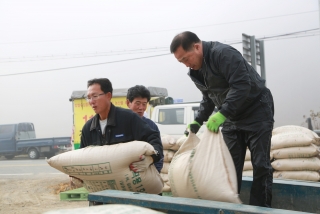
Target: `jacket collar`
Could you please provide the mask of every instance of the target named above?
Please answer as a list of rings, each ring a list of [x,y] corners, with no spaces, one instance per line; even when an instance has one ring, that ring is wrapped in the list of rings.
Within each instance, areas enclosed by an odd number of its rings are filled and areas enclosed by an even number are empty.
[[[110,109],[107,120],[107,126],[116,126],[115,117],[116,119],[116,108],[111,102]],[[99,118],[100,120],[99,114],[97,114],[93,117],[92,122],[90,127],[90,131],[91,131],[98,128],[96,127],[99,127]]]

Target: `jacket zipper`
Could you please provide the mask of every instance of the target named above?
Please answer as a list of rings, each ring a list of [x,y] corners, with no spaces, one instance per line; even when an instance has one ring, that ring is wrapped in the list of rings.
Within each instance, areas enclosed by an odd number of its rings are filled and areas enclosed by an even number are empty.
[[[206,83],[206,77],[205,72],[203,73],[205,86],[208,90],[208,87]],[[206,66],[206,70],[208,70],[208,68],[207,64],[205,60],[205,59],[204,57],[204,62]]]
[[[222,107],[222,102],[221,101],[215,93],[212,93],[214,96],[220,107],[221,105]],[[206,82],[206,78],[205,71],[203,74],[204,78],[204,82],[207,89],[209,90],[207,85]],[[206,70],[208,70],[208,66],[204,57],[204,62],[206,66]]]

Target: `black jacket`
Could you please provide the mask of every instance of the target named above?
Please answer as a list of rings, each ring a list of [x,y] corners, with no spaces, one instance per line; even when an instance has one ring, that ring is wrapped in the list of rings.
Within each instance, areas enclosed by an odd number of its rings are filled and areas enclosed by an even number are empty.
[[[196,120],[201,124],[209,118],[215,107],[226,117],[232,121],[240,120],[247,116],[247,110],[259,97],[262,91],[265,90],[265,80],[261,78],[259,74],[247,62],[239,52],[231,46],[216,42],[206,42],[202,41],[203,51],[203,61],[201,69],[197,70],[190,69],[188,74],[197,87],[203,94],[203,99],[201,102],[199,111]]]
[[[109,145],[128,142],[136,140],[139,141],[143,141],[147,142],[153,146],[158,153],[157,155],[152,155],[154,162],[158,162],[163,155],[163,147],[161,142],[160,133],[156,131],[151,129],[148,124],[141,119],[138,115],[130,110],[117,107],[111,104],[106,127],[105,131],[103,136],[102,134],[99,122],[99,116],[97,113],[92,119],[88,120],[82,129],[81,134],[81,138],[80,149],[90,145]]]

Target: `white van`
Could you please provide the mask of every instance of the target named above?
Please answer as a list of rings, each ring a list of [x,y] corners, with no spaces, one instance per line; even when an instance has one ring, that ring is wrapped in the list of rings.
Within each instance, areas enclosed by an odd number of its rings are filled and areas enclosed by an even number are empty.
[[[181,137],[184,133],[188,124],[194,121],[194,119],[197,115],[200,107],[200,102],[195,102],[193,103],[170,104],[166,105],[159,105],[155,107],[152,112],[151,119],[155,122],[159,129],[161,135],[166,134],[176,137]],[[203,125],[198,133],[203,132]]]

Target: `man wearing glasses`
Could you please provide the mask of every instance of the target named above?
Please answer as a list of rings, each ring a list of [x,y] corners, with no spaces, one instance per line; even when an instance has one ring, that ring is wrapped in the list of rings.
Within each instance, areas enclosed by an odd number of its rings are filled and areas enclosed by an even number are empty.
[[[87,86],[87,95],[86,99],[96,114],[95,116],[86,122],[81,131],[81,138],[80,149],[92,145],[113,145],[113,144],[129,142],[134,140],[147,142],[154,147],[155,153],[151,156],[146,156],[142,155],[139,162],[130,163],[130,169],[135,172],[141,172],[146,170],[151,164],[159,161],[163,155],[163,149],[159,132],[150,128],[150,126],[139,117],[139,115],[130,110],[121,108],[114,106],[111,102],[113,88],[111,82],[106,78],[100,78],[98,79],[93,79],[88,81]]]
[[[145,86],[141,85],[137,85],[135,86],[128,89],[128,90],[126,103],[129,108],[130,109],[134,112],[138,114],[141,118],[144,121],[154,130],[160,132],[156,124],[151,120],[145,117],[144,116],[145,111],[146,111],[149,100],[150,101],[151,97],[150,92]],[[154,163],[154,164],[158,171],[160,173],[163,166],[163,157],[162,155],[160,161]]]

